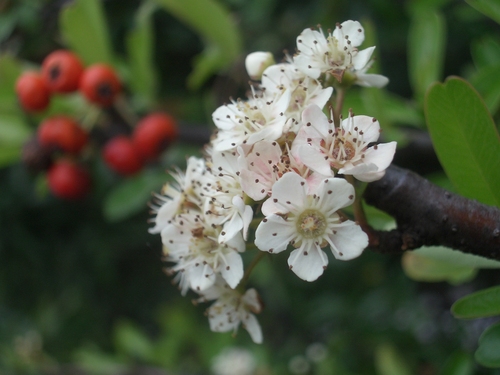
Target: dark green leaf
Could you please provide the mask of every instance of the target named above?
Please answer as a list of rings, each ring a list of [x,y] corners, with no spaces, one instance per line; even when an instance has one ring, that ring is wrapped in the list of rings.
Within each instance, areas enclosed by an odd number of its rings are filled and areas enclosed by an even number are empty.
[[[500,24],[500,2],[497,0],[466,0],[466,2],[474,8],[488,17],[494,20]]]
[[[489,36],[484,37],[479,40],[475,41],[471,44],[471,52],[474,64],[478,69],[489,66],[493,65],[497,65],[500,61],[500,42],[497,37]]]
[[[448,78],[444,84],[438,83],[432,86],[426,96],[425,108],[427,123],[437,155],[446,173],[457,189],[459,193],[469,198],[474,198],[486,204],[500,206],[500,142],[500,138],[492,119],[483,101],[473,87],[461,78]]]
[[[475,75],[471,77],[471,82],[475,88],[479,91],[484,99],[484,101],[488,108],[491,113],[496,113],[500,106],[500,65],[494,65],[492,66],[487,66],[479,70]]]
[[[454,303],[451,309],[452,313],[458,318],[476,318],[500,315],[500,286],[493,287],[476,292],[463,297]]]
[[[79,55],[87,65],[100,62],[112,63],[113,56],[107,26],[101,1],[96,0],[76,0],[70,3],[61,11],[59,20],[61,33],[65,41],[70,48]]]
[[[442,74],[445,48],[445,21],[441,14],[435,9],[428,7],[418,7],[412,13],[409,35],[408,48],[408,59],[410,82],[417,98],[422,99],[428,87],[434,82],[439,80]]]
[[[147,104],[151,102],[155,96],[156,90],[157,75],[154,63],[154,38],[152,21],[151,16],[156,6],[154,3],[145,1],[137,13],[134,29],[128,33],[126,40],[128,55],[128,60],[130,71],[130,81],[131,87],[135,94]]]
[[[228,67],[240,54],[242,50],[242,37],[235,23],[231,17],[230,13],[217,2],[212,0],[154,0],[161,6],[195,30],[200,36],[205,43],[205,51],[194,60],[194,69],[188,78],[188,86],[193,89],[197,88],[211,75],[218,71]]]
[[[440,373],[440,375],[473,375],[474,371],[474,361],[471,356],[463,352],[456,352],[447,360],[443,369]]]
[[[494,368],[500,367],[500,322],[491,326],[480,336],[479,341],[479,347],[475,353],[475,357],[478,362],[484,366]]]
[[[152,193],[157,192],[163,184],[167,182],[168,176],[162,171],[145,171],[137,175],[124,179],[122,183],[109,193],[105,200],[103,209],[105,218],[111,222],[119,221],[127,218],[147,208],[147,204],[151,199]]]

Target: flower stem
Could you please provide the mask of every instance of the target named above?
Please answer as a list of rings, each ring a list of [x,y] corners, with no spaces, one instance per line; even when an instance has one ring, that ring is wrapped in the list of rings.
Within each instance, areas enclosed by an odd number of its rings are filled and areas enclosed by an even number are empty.
[[[255,256],[250,264],[246,270],[238,286],[238,288],[244,288],[248,280],[251,273],[255,267],[259,262],[266,254],[265,252],[259,250],[257,255]]]
[[[345,96],[345,89],[343,88],[337,88],[336,91],[337,91],[334,110],[334,118],[333,118],[335,126],[340,126],[340,117],[342,114],[343,104]]]

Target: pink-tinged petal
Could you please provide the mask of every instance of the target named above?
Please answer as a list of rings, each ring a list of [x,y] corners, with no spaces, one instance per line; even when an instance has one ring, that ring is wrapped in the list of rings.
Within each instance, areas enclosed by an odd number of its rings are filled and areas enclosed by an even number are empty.
[[[380,125],[378,121],[372,117],[363,115],[357,115],[357,116],[345,118],[342,122],[342,128],[348,131],[352,131],[351,127],[357,127],[359,132],[364,142],[368,143],[377,141],[380,135]]]
[[[354,69],[358,70],[362,70],[368,63],[375,49],[375,46],[372,46],[358,52],[354,58],[353,59],[353,65]]]
[[[244,272],[243,266],[243,262],[240,254],[234,251],[231,251],[223,255],[225,256],[225,263],[220,264],[220,272],[222,276],[229,286],[233,289],[237,287],[243,276]]]
[[[344,38],[346,38],[350,41],[352,46],[355,47],[361,45],[365,37],[364,33],[364,29],[358,21],[347,20],[349,21],[342,22],[341,26],[342,26],[341,30],[343,34]]]
[[[379,171],[384,170],[391,164],[397,147],[397,142],[392,141],[394,142],[382,143],[372,147],[368,148],[365,153],[365,163],[372,163],[377,166]]]
[[[292,251],[288,259],[288,264],[291,270],[300,278],[309,282],[313,281],[323,274],[324,270],[328,264],[328,259],[326,254],[316,245],[311,241],[309,241],[299,248]]]
[[[387,85],[389,81],[390,80],[386,77],[382,75],[376,74],[372,74],[356,73],[356,84],[363,87],[372,87],[381,88]]]
[[[255,244],[260,250],[274,253],[278,253],[286,249],[290,241],[296,237],[295,228],[293,224],[288,222],[280,216],[272,214],[266,217],[258,226],[255,235]]]
[[[271,185],[266,184],[268,181],[263,179],[262,176],[254,172],[244,169],[243,169],[240,174],[242,190],[251,198],[256,201],[259,201],[265,198],[268,194],[270,190]]]
[[[351,221],[347,221],[334,228],[335,232],[326,238],[330,245],[333,254],[337,259],[344,260],[349,260],[358,257],[368,245],[368,236],[361,230],[360,226]]]
[[[254,343],[259,344],[263,343],[263,337],[261,328],[256,317],[252,314],[247,314],[243,320],[242,319],[242,324],[243,326],[247,331],[250,335]]]
[[[216,279],[216,275],[211,267],[207,264],[200,263],[198,265],[191,267],[185,271],[189,280],[191,288],[196,291],[203,291],[209,288],[215,283]]]
[[[318,173],[327,176],[333,176],[333,172],[327,159],[325,159],[326,156],[319,149],[313,145],[306,144],[297,148],[297,155],[301,162],[309,168]]]
[[[329,213],[333,213],[352,204],[354,200],[355,192],[354,187],[344,179],[340,178],[327,178],[318,187],[315,193],[320,197],[317,203],[318,207],[328,211]]]
[[[327,117],[323,112],[319,106],[313,104],[306,107],[302,113],[303,128],[308,136],[313,137],[319,137],[323,139],[328,136],[328,132],[332,126],[329,121]],[[313,131],[313,130],[317,132],[317,136]]]

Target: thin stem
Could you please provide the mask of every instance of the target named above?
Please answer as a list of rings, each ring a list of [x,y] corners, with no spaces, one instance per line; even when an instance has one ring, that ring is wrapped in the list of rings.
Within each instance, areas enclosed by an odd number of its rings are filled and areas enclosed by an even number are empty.
[[[115,110],[116,110],[122,119],[132,128],[133,128],[138,121],[138,119],[134,112],[130,110],[130,106],[127,102],[123,96],[119,95],[115,100],[114,105]]]
[[[353,210],[355,219],[362,229],[369,237],[369,243],[371,244],[377,239],[373,238],[376,236],[373,229],[368,222],[365,213],[362,200],[362,196],[363,194],[359,192],[359,189],[355,189],[357,190],[353,204]],[[348,182],[355,186],[355,181],[354,177],[350,175],[346,175],[345,177]]]
[[[345,97],[345,89],[343,88],[337,88],[336,91],[337,91],[334,110],[334,123],[336,127],[340,126],[340,118],[342,114],[343,104]]]
[[[251,263],[245,271],[245,272],[238,286],[238,288],[244,288],[248,280],[251,273],[256,266],[260,261],[266,254],[265,252],[259,250],[258,253],[253,259]]]

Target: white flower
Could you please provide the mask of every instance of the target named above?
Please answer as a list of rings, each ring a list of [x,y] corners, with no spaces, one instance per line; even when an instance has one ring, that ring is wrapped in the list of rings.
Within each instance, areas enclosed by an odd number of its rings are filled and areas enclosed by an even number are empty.
[[[253,216],[253,212],[252,208],[244,203],[244,194],[240,182],[237,159],[239,155],[234,151],[227,151],[221,152],[213,151],[211,156],[210,169],[213,178],[204,190],[204,195],[205,199],[204,210],[213,216],[213,223],[224,226],[219,237],[219,242],[226,242],[232,238],[241,230],[245,240],[247,231]]]
[[[151,229],[150,227],[149,232],[154,234],[162,231],[173,217],[180,212],[185,204],[201,206],[203,204],[203,200],[200,194],[202,186],[207,183],[206,169],[204,160],[193,157],[189,157],[185,173],[178,171],[171,174],[175,181],[173,185],[169,183],[165,184],[160,195],[156,195],[156,204],[151,204],[152,212],[157,215],[151,220],[155,225]]]
[[[289,151],[286,145],[284,154],[278,142],[261,141],[256,143],[244,153],[243,146],[239,148],[240,177],[242,189],[248,196],[257,201],[261,200],[270,195],[274,184],[277,181],[286,173],[290,171],[297,173],[306,179],[310,186],[315,186],[327,176],[314,173],[306,166],[294,157]]]
[[[349,260],[359,256],[368,244],[368,238],[358,225],[340,216],[336,211],[351,204],[354,199],[354,189],[352,185],[340,178],[330,178],[326,179],[310,192],[307,181],[296,173],[288,172],[274,185],[271,197],[263,204],[262,211],[265,217],[256,230],[255,244],[260,250],[272,253],[278,253],[284,250],[291,244],[295,249],[291,253],[288,259],[288,263],[291,270],[304,280],[309,281],[314,281],[322,274],[328,263],[328,257],[321,249],[329,245],[335,257],[342,260]]]
[[[302,110],[309,104],[316,104],[322,109],[331,96],[333,91],[333,87],[323,88],[320,82],[306,75],[301,71],[292,63],[283,63],[270,66],[265,70],[262,76],[262,81],[261,88],[268,94],[276,94],[280,92],[289,91],[291,95],[290,103],[286,111],[286,117],[293,118],[289,131],[296,132],[300,122]]]
[[[289,105],[290,99],[290,92],[286,91],[269,97],[254,93],[254,97],[246,101],[239,100],[230,104],[224,105],[215,110],[212,116],[214,122],[218,129],[215,139],[212,141],[215,151],[223,151],[233,149],[242,144],[252,144],[264,139],[272,141],[276,140],[282,136],[287,119],[285,112]]]
[[[218,279],[214,285],[201,294],[201,298],[197,301],[217,300],[207,309],[207,313],[211,330],[215,332],[225,332],[232,331],[235,335],[240,324],[246,329],[255,343],[262,343],[263,338],[261,328],[254,314],[261,313],[262,307],[257,291],[254,289],[249,289],[243,294],[236,290],[230,288],[222,280]]]
[[[240,253],[245,250],[245,244],[240,232],[223,244],[218,241],[222,227],[212,222],[213,217],[197,210],[191,210],[178,215],[162,230],[161,235],[164,247],[165,261],[177,263],[167,271],[171,273],[179,272],[177,278],[183,295],[190,288],[196,291],[204,291],[215,283],[218,273],[233,289],[237,286],[243,276],[243,263]]]
[[[352,175],[359,180],[369,182],[382,178],[386,169],[392,161],[396,148],[396,142],[370,145],[378,140],[380,129],[379,122],[374,118],[367,116],[355,116],[350,112],[349,117],[343,120],[339,128],[335,127],[333,121],[328,119],[318,106],[311,105],[303,111],[303,126],[300,130],[291,149],[296,153],[303,163],[315,171],[324,175],[333,176],[332,168],[338,170],[338,173]]]
[[[275,63],[274,57],[273,57],[272,53],[268,52],[257,52],[253,52],[246,56],[245,63],[246,70],[250,78],[254,80],[260,80],[265,69]]]
[[[298,53],[294,58],[294,62],[299,69],[312,78],[317,78],[324,73],[336,77],[338,81],[342,81],[342,76],[346,70],[361,70],[365,68],[369,62],[375,47],[370,47],[360,51],[357,47],[364,41],[364,31],[360,23],[356,21],[349,20],[337,25],[333,33],[329,32],[327,37],[324,36],[323,32],[310,29],[306,29],[297,37],[297,45]]]

